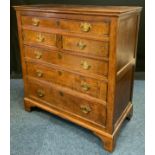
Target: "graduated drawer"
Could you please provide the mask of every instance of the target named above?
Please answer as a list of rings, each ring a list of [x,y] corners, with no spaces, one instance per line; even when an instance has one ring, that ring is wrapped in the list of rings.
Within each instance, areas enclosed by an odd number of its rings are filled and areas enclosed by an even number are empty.
[[[109,21],[103,21],[105,20],[99,21],[88,21],[69,19],[51,18],[44,17],[26,16],[22,16],[22,25],[28,25],[36,27],[44,27],[48,28],[59,29],[64,31],[68,31],[74,33],[80,33],[88,35],[90,35],[91,38],[93,34],[95,36],[100,38],[104,38],[104,35],[109,35],[109,31],[110,25]],[[92,18],[94,18],[93,16]]]
[[[83,118],[102,125],[105,125],[106,115],[106,109],[105,105],[100,103],[96,103],[92,101],[88,101],[83,98],[77,97],[77,96],[66,92],[60,88],[58,87],[56,87],[47,83],[37,82],[33,80],[34,81],[29,81],[28,84],[29,91],[28,92],[28,97],[35,100],[40,101],[44,103],[54,107],[61,110],[65,111],[72,114]]]
[[[65,86],[78,91],[103,100],[106,100],[107,88],[107,84],[102,81],[86,77],[74,74],[63,70],[45,66],[30,62],[27,62],[27,74],[30,76],[43,80],[61,85],[61,86]]]
[[[36,44],[48,46],[56,47],[56,42],[57,44],[56,37],[57,37],[56,34],[48,33],[41,32],[29,30],[23,30],[23,38],[24,42],[31,44],[32,42],[32,44]]]
[[[53,64],[58,65],[62,67],[68,68],[68,69],[77,71],[85,73],[90,73],[102,75],[107,75],[108,68],[108,64],[107,62],[94,59],[90,59],[85,57],[73,55],[68,53],[56,51],[47,50],[39,48],[29,47],[31,46],[25,46],[24,48],[25,52],[25,56],[31,58],[39,60]]]
[[[109,44],[108,42],[97,41],[85,39],[75,37],[63,36],[62,37],[62,48],[66,50],[69,50],[73,52],[78,52],[89,55],[97,56],[102,57],[106,57],[108,56]]]

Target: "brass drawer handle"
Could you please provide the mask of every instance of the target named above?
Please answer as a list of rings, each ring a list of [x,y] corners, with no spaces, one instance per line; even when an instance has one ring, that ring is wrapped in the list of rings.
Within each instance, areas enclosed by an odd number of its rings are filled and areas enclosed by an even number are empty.
[[[62,54],[60,53],[57,54],[58,59],[62,59]]]
[[[86,82],[82,81],[81,84],[81,86],[84,91],[88,91],[90,88],[90,87]]]
[[[92,27],[90,23],[83,22],[85,23],[81,23],[80,26],[81,30],[85,32],[89,32]]]
[[[90,106],[86,105],[80,105],[80,107],[81,111],[85,114],[89,114],[87,113],[91,112],[91,110]]]
[[[37,77],[42,77],[43,76],[43,72],[39,70],[37,70],[36,73]]]
[[[36,41],[40,43],[44,41],[45,38],[44,37],[42,34],[38,34],[36,40]]]
[[[79,41],[77,44],[77,45],[81,50],[85,48],[86,47],[86,43],[85,45],[82,41]]]
[[[35,26],[39,26],[40,20],[37,18],[32,18],[32,25]]]
[[[40,59],[42,57],[42,53],[38,51],[35,51],[35,57],[36,59]]]
[[[90,66],[87,61],[83,61],[82,60],[81,65],[83,68],[83,69],[88,70],[91,68],[91,64]]]
[[[44,97],[45,96],[45,92],[41,89],[38,89],[37,92],[37,96],[40,97]]]

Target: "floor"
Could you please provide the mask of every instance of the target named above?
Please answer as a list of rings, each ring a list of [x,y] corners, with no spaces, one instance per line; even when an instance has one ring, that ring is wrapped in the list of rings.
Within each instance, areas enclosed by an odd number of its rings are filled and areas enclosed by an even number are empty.
[[[23,84],[22,80],[15,80],[11,80],[11,155],[144,155],[145,149],[144,143],[145,139],[144,140],[145,112],[144,108],[145,100],[144,92],[145,90],[145,81],[141,80],[135,80],[133,101],[134,109],[134,114],[131,120],[129,121],[126,120],[123,125],[123,127],[117,140],[117,145],[115,151],[111,153],[106,152],[102,147],[100,139],[98,138],[89,131],[72,123],[71,123],[51,114],[41,110],[37,109],[29,113],[29,112],[24,111],[23,104]]]

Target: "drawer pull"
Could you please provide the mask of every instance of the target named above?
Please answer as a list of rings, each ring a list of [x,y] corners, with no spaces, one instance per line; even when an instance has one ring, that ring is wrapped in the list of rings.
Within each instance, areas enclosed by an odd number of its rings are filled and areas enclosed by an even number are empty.
[[[88,91],[90,88],[90,87],[86,82],[82,81],[81,84],[81,86],[84,91]]]
[[[37,18],[32,18],[32,25],[35,26],[39,26],[40,20]]]
[[[62,59],[62,57],[61,53],[58,53],[57,55],[58,59]]]
[[[44,37],[42,34],[38,34],[36,40],[36,41],[40,43],[44,41],[45,38]]]
[[[42,71],[38,70],[36,71],[37,77],[42,77],[43,75]]]
[[[90,106],[86,105],[81,105],[80,107],[81,111],[85,114],[88,114],[91,110]]]
[[[86,47],[86,43],[85,45],[82,41],[79,41],[77,44],[77,45],[81,50],[85,48]]]
[[[37,96],[40,97],[44,97],[45,96],[45,92],[41,89],[38,89],[37,92]]]
[[[89,23],[83,22],[85,23],[81,23],[80,26],[81,30],[85,32],[89,32],[91,28],[92,27],[90,23]]]
[[[90,66],[87,61],[83,61],[82,60],[81,65],[83,68],[83,69],[88,70],[91,68],[91,64]]]
[[[35,57],[36,59],[40,59],[42,57],[42,53],[38,51],[35,51]]]

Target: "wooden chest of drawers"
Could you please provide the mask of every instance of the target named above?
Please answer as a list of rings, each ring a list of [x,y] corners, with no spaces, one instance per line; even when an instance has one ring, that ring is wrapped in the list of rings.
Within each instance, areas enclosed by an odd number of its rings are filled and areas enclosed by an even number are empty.
[[[104,148],[109,151],[113,151],[118,132],[124,120],[132,116],[133,107],[131,102],[132,100],[133,80],[136,57],[136,50],[141,7],[116,7],[112,6],[106,7],[93,6],[53,5],[30,5],[28,6],[15,6],[17,16],[22,65],[24,84],[24,89],[25,95],[24,100],[25,110],[30,111],[32,107],[38,107],[71,121],[88,129],[102,139]]]

